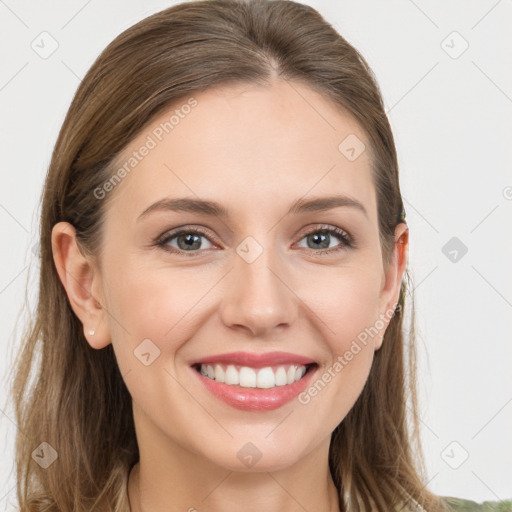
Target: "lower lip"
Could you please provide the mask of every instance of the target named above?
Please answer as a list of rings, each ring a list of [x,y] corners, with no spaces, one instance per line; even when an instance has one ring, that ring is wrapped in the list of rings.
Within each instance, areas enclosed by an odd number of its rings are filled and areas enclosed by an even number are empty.
[[[229,385],[214,380],[204,376],[193,368],[191,368],[208,390],[214,395],[229,405],[236,408],[247,411],[265,411],[274,410],[289,402],[306,389],[318,367],[311,368],[300,380],[288,385],[265,389],[257,388],[247,388]]]

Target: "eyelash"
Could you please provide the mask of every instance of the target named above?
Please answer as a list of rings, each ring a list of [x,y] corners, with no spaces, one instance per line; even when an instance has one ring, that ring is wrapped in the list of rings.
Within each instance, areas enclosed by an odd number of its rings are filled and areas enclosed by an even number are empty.
[[[311,230],[305,233],[300,240],[314,233],[334,234],[341,239],[342,243],[333,248],[317,250],[307,249],[316,255],[320,254],[335,253],[344,249],[355,248],[356,244],[352,236],[344,230],[334,227],[324,225]],[[169,241],[183,234],[193,234],[205,237],[213,243],[204,231],[196,228],[184,228],[176,232],[166,233],[158,238],[154,244],[166,251],[177,254],[189,257],[193,257],[202,252],[201,250],[191,251],[185,251],[168,246]]]

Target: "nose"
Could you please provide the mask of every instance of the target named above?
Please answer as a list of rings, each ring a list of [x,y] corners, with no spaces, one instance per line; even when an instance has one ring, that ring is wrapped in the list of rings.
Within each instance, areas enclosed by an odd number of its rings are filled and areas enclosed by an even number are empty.
[[[220,309],[220,313],[223,323],[231,329],[245,330],[254,336],[260,337],[271,336],[272,331],[278,328],[282,329],[292,324],[297,316],[299,299],[293,291],[290,274],[270,250],[265,249],[254,261],[250,262],[236,254],[234,260],[234,267],[229,274],[225,284],[225,291]]]

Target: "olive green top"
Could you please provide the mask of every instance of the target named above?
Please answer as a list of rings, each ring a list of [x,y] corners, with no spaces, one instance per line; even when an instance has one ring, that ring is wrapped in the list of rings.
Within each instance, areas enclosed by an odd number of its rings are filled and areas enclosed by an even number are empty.
[[[447,511],[452,512],[512,512],[512,500],[496,501],[486,501],[482,503],[478,503],[473,501],[454,497],[437,495],[438,498],[445,504]],[[428,512],[421,505],[409,496],[408,500],[399,502],[393,509],[394,512]],[[365,510],[364,506],[360,502],[359,505],[361,510]]]
[[[512,512],[512,500],[498,501],[486,501],[480,504],[470,500],[451,497],[444,497],[443,495],[442,499],[453,511],[462,512]]]

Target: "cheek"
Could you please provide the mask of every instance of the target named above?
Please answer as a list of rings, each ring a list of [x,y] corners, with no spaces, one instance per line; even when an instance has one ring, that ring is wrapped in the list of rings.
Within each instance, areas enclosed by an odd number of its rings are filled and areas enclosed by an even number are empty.
[[[335,428],[352,407],[363,389],[372,365],[374,354],[374,342],[380,334],[378,327],[378,307],[380,275],[378,266],[367,265],[359,269],[353,268],[340,271],[322,279],[315,279],[316,286],[311,288],[309,295],[303,290],[306,302],[320,319],[315,325],[322,335],[322,339],[329,354],[309,388],[299,398],[299,402],[311,409],[311,414],[329,418],[329,428]]]
[[[333,272],[329,275],[315,277],[314,285],[303,289],[301,296],[318,317],[319,320],[316,325],[321,326],[332,352],[338,355],[346,351],[354,339],[371,342],[377,333],[375,326],[379,316],[379,284],[381,278],[378,267],[365,266],[360,268],[343,269],[338,272]]]
[[[112,310],[118,315],[119,325],[115,321],[111,323],[114,331],[135,336],[154,337],[159,340],[172,328],[185,313],[184,308],[195,299],[197,303],[197,294],[194,294],[191,282],[185,288],[182,282],[170,275],[168,280],[163,274],[153,273],[145,271],[131,272],[127,270],[126,273],[111,277],[109,285],[111,291],[109,298]]]
[[[128,260],[122,265],[108,273],[107,285],[109,291],[107,305],[110,309],[109,322],[114,350],[119,367],[130,393],[140,409],[145,411],[148,417],[159,421],[163,429],[174,421],[173,411],[186,410],[190,405],[190,397],[171,375],[176,375],[176,357],[180,348],[194,335],[194,313],[201,309],[200,298],[211,286],[205,286],[204,280],[190,273],[162,268],[150,268],[129,264]],[[162,408],[164,404],[168,406],[164,412]],[[203,428],[212,428],[210,423]]]
[[[328,355],[309,386],[298,398],[299,403],[303,405],[305,414],[312,417],[324,418],[324,429],[328,432],[335,429],[352,408],[362,391],[369,375],[374,357],[374,343],[380,335],[374,324],[378,319],[378,281],[375,274],[370,271],[363,274],[358,272],[346,273],[337,279],[325,280],[324,287],[326,293],[321,294],[317,291],[311,295],[308,304],[322,320],[316,322],[315,327],[321,331],[321,338],[327,351]]]
[[[204,315],[208,297],[203,297],[208,290],[212,289],[219,280],[216,273],[189,269],[150,268],[127,261],[122,266],[112,267],[112,271],[108,272],[106,286],[108,290],[107,305],[110,314],[108,320],[113,344],[117,354],[120,366],[125,362],[126,368],[133,359],[133,352],[145,340],[151,340],[168,362],[173,359],[176,351],[192,336],[197,325],[198,315]],[[163,356],[157,363],[163,363]]]

